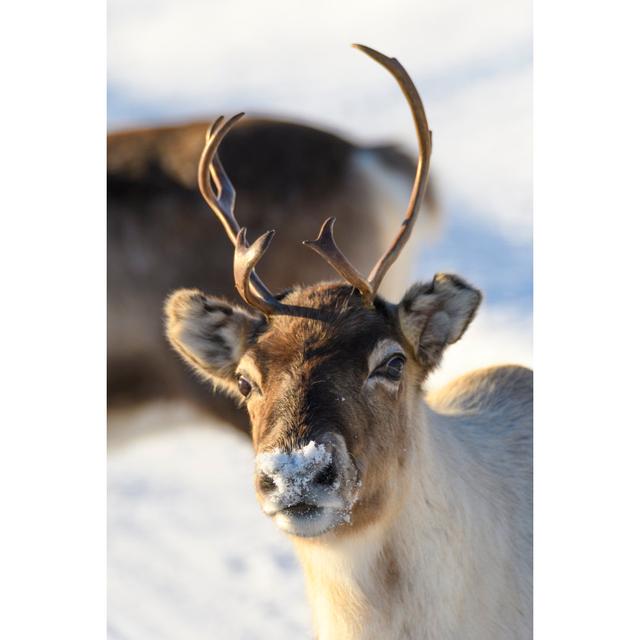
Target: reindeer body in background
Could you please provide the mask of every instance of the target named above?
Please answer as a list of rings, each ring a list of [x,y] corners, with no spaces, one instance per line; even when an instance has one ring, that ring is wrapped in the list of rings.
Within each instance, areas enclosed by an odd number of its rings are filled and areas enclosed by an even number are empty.
[[[378,295],[380,284],[409,238],[426,185],[431,151],[431,136],[420,97],[401,64],[369,48],[358,46],[395,76],[411,106],[421,151],[408,210],[399,233],[366,278],[348,261],[333,237],[333,219],[326,220],[317,239],[306,243],[326,260],[349,284],[327,283],[298,287],[274,296],[254,270],[274,236],[268,231],[250,245],[234,216],[235,192],[216,153],[219,143],[237,119],[219,120],[209,130],[198,173],[200,190],[234,244],[234,280],[237,291],[253,312],[193,289],[176,291],[166,304],[167,335],[174,348],[197,372],[243,402],[249,413],[256,456],[255,489],[261,508],[293,540],[304,570],[319,640],[349,639],[509,640],[531,638],[532,503],[531,470],[532,372],[522,367],[502,366],[467,374],[425,400],[421,384],[439,362],[446,347],[461,338],[480,304],[481,294],[458,276],[439,274],[430,282],[413,285],[396,306]]]
[[[187,125],[114,133],[108,136],[108,400],[110,410],[160,398],[184,400],[248,432],[247,416],[228,398],[212,392],[194,378],[185,376],[184,366],[167,350],[160,313],[168,291],[187,284],[200,289],[213,284],[222,295],[233,295],[230,246],[210,223],[211,215],[198,192],[195,177],[203,138],[209,124],[193,123]],[[356,264],[365,264],[369,250],[382,250],[393,210],[409,191],[415,163],[392,146],[359,147],[331,134],[311,127],[265,119],[248,119],[235,127],[219,151],[239,194],[239,212],[251,232],[271,225],[280,229],[279,244],[287,253],[288,260],[264,260],[263,273],[278,287],[287,286],[293,273],[299,282],[312,282],[329,277],[330,269],[321,261],[310,259],[296,239],[312,234],[329,210],[339,216],[343,224],[340,239],[355,258]],[[410,257],[388,285],[401,291],[408,283]],[[433,201],[427,210],[435,212]]]

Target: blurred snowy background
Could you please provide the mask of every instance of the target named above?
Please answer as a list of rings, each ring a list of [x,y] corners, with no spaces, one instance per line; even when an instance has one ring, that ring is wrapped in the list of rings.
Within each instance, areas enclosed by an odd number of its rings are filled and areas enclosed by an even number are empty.
[[[414,134],[406,105],[377,66],[347,46],[360,41],[401,59],[423,96],[434,135],[433,173],[437,178],[443,209],[443,225],[433,246],[427,246],[414,272],[417,279],[441,271],[458,272],[485,291],[483,308],[463,340],[450,349],[431,386],[436,386],[468,369],[507,361],[531,365],[532,312],[531,9],[529,0],[348,1],[315,3],[212,0],[108,0],[108,129],[182,121],[242,111],[307,121],[363,143],[398,142],[414,152]],[[165,427],[146,437],[111,440],[108,465],[108,598],[110,639],[143,640],[310,638],[310,623],[301,575],[287,540],[259,512],[251,487],[252,454],[247,439],[228,429],[211,430],[208,421],[181,408],[156,405],[126,417],[128,431],[144,433],[146,424]]]

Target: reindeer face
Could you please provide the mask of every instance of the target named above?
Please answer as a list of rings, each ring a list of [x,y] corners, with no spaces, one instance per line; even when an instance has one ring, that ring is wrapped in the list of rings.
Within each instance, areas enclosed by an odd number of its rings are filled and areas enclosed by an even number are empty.
[[[373,308],[367,308],[350,286],[324,285],[292,291],[283,301],[315,310],[312,317],[273,316],[268,322],[196,291],[179,291],[167,301],[168,337],[176,349],[197,370],[241,399],[249,412],[256,455],[255,489],[262,508],[285,532],[299,536],[319,536],[333,529],[347,532],[382,517],[403,472],[410,435],[411,414],[427,371],[436,364],[444,347],[459,338],[479,303],[479,293],[455,277],[439,276],[431,284],[414,286],[397,308],[377,298]]]
[[[290,296],[286,303],[320,305],[318,319],[275,317],[239,362],[237,369],[240,391],[245,397],[252,424],[256,458],[255,482],[257,495],[263,509],[285,532],[306,536],[318,535],[340,524],[351,522],[353,508],[368,493],[370,470],[383,465],[383,455],[392,441],[403,440],[403,398],[407,383],[404,370],[407,356],[396,329],[394,317],[383,302],[371,310],[363,308],[357,296],[350,304],[351,288],[342,286],[322,290],[315,287],[311,297],[308,292],[297,292]]]

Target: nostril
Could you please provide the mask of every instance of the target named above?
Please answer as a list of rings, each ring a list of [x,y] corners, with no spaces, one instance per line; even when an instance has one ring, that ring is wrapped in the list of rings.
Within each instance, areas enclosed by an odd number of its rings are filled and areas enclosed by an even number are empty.
[[[326,486],[331,486],[335,482],[337,474],[336,469],[333,463],[331,463],[318,472],[314,479],[314,483],[319,485]]]
[[[276,488],[276,484],[272,477],[268,474],[262,473],[259,479],[259,487],[262,492],[267,493],[273,492]]]

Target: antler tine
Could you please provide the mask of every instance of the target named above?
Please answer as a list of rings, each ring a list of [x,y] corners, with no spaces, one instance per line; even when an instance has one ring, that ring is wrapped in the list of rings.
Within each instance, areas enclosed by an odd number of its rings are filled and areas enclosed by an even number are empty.
[[[326,260],[343,278],[361,292],[364,298],[370,303],[373,293],[369,283],[348,260],[336,245],[333,233],[333,229],[336,219],[335,217],[329,217],[323,224],[317,239],[310,241],[304,241],[303,244],[313,250]]]
[[[432,136],[422,102],[415,85],[402,65],[394,58],[390,58],[364,45],[354,44],[354,48],[358,49],[380,64],[392,74],[398,83],[411,109],[418,138],[419,155],[415,178],[408,207],[399,232],[388,249],[378,261],[368,276],[368,280],[374,295],[388,270],[396,260],[409,238],[425,193],[428,180],[430,159],[432,146]]]
[[[266,252],[275,233],[273,230],[266,232],[249,246],[246,237],[246,228],[241,228],[237,236],[233,262],[234,280],[237,291],[247,304],[260,310],[266,315],[271,315],[282,306],[271,294],[265,295],[259,295],[254,292],[251,284],[251,277],[254,273],[254,268]]]
[[[240,112],[225,122],[223,117],[219,117],[211,126],[207,132],[205,147],[201,155],[198,170],[198,184],[200,191],[207,203],[217,216],[229,238],[234,245],[240,228],[233,212],[233,207],[228,206],[235,198],[235,191],[224,169],[220,172],[221,164],[217,157],[217,150],[224,137],[233,126],[244,114]],[[221,195],[215,194],[212,188],[210,179],[212,177]],[[229,188],[233,193],[233,197],[229,198]]]
[[[244,114],[238,113],[227,121],[221,116],[207,130],[205,146],[200,158],[198,170],[198,182],[199,188],[205,200],[221,223],[237,252],[240,227],[234,215],[235,197],[235,190],[222,165],[217,153],[220,144],[227,133]],[[250,269],[247,274],[246,288],[251,289],[249,298],[253,300],[264,299],[266,305],[271,305],[275,300],[271,293],[254,271]],[[211,179],[215,184],[219,193],[214,192],[211,183]],[[261,305],[253,305],[263,310]]]
[[[236,193],[235,188],[229,178],[220,160],[218,153],[215,153],[209,168],[210,176],[217,188],[219,193],[218,199],[222,207],[227,210],[233,212],[235,208]],[[206,142],[209,142],[210,138],[215,135],[216,130],[224,119],[221,115],[209,128],[206,135]],[[235,117],[239,119],[244,114],[238,114]],[[232,127],[232,120],[229,126]]]

